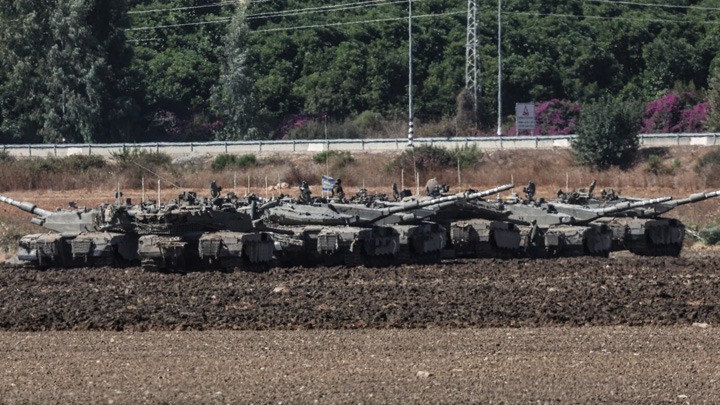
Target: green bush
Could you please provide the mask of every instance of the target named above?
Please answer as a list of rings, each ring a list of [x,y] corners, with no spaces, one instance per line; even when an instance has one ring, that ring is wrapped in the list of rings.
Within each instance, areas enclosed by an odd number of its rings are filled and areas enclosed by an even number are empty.
[[[428,145],[421,145],[404,151],[401,155],[391,160],[386,167],[389,172],[393,172],[401,169],[412,170],[416,163],[418,171],[437,170],[457,166],[457,161],[455,155],[449,150],[445,148]]]
[[[340,168],[354,162],[355,160],[351,153],[346,151],[324,151],[314,155],[313,160],[317,163],[323,164],[329,161],[336,168]]]
[[[12,162],[15,161],[15,157],[11,155],[8,151],[0,151],[0,163]]]
[[[360,127],[350,121],[346,121],[341,123],[333,122],[324,123],[325,122],[308,121],[301,126],[288,131],[287,139],[323,139],[327,136],[328,139],[355,139],[362,138],[364,134]]]
[[[228,169],[240,169],[255,166],[258,164],[256,156],[253,154],[236,155],[228,154],[219,154],[214,160],[211,165],[212,170],[217,171]]]
[[[383,125],[384,119],[382,114],[371,111],[364,111],[352,120],[352,123],[364,132],[373,131],[377,131],[381,130]]]
[[[720,148],[704,154],[698,161],[694,169],[695,171],[705,182],[709,186],[715,187],[720,186]]]
[[[39,175],[43,173],[53,172],[57,172],[61,170],[63,166],[61,159],[53,157],[49,157],[41,158],[32,158],[25,160],[18,161],[21,167],[29,173],[35,173],[32,175]]]
[[[106,163],[105,159],[100,156],[94,155],[72,155],[63,159],[62,164],[69,169],[75,172],[86,172],[91,169],[101,169],[106,167]]]
[[[476,167],[482,159],[483,155],[482,151],[474,144],[472,145],[467,145],[456,147],[453,151],[453,155],[455,156],[455,160],[459,162],[461,168],[472,168]]]
[[[149,150],[134,148],[127,148],[120,152],[112,152],[111,156],[120,167],[125,167],[137,164],[146,167],[164,167],[168,166],[172,163],[172,159],[168,154],[161,152],[147,151]]]
[[[711,245],[717,245],[720,241],[720,227],[712,226],[707,228],[700,230],[699,234],[702,239],[706,244]]]
[[[679,159],[674,159],[671,166],[667,166],[664,162],[662,157],[658,155],[651,154],[646,161],[647,165],[644,171],[657,175],[672,175],[680,168],[681,164]]]
[[[637,136],[640,126],[641,109],[634,104],[618,100],[605,96],[595,103],[585,106],[581,113],[578,131],[578,137],[572,144],[572,150],[577,160],[582,164],[596,170],[605,170],[612,166],[618,166],[625,170],[632,165],[639,146],[639,142]]]

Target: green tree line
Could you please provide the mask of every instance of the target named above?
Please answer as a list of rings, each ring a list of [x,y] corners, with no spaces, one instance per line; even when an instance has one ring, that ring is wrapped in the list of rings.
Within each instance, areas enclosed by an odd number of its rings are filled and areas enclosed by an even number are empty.
[[[388,120],[407,120],[408,98],[408,1],[248,0],[242,3],[214,0],[10,0],[0,11],[0,143],[63,142],[204,141],[218,139],[265,139],[286,136],[289,127],[320,117],[337,123],[370,113]],[[515,103],[556,99],[587,105],[608,95],[646,103],[676,89],[694,90],[710,101],[710,122],[718,122],[714,87],[720,41],[720,8],[715,1],[651,0],[636,3],[605,0],[506,0],[502,2],[502,114],[511,120]],[[467,1],[413,0],[413,73],[414,115],[422,122],[456,119],[467,106],[465,87]],[[498,110],[497,2],[478,1],[479,111],[474,127],[492,134]]]

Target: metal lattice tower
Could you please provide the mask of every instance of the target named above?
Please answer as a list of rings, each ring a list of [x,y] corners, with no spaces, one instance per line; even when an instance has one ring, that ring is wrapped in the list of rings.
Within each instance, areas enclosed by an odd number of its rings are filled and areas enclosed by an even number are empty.
[[[481,89],[478,79],[480,66],[479,66],[477,52],[478,45],[477,30],[477,4],[476,0],[468,0],[467,23],[466,59],[466,88],[473,98],[473,111],[475,115],[475,120],[477,120],[478,106],[478,99]]]

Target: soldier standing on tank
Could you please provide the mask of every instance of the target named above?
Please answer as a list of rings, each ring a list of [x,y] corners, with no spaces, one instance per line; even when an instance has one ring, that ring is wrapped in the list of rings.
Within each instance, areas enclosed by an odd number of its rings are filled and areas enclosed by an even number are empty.
[[[309,186],[307,182],[303,180],[301,183],[300,188],[300,200],[303,202],[309,203],[311,200],[311,192]]]
[[[345,195],[342,187],[342,183],[341,179],[337,179],[331,191],[331,197],[336,197],[342,201],[343,200],[344,200]]]

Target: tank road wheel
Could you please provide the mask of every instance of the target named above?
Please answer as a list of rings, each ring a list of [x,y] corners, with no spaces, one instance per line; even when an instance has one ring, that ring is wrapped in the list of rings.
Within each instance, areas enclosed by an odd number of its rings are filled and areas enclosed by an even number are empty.
[[[353,252],[349,252],[345,254],[344,261],[345,266],[351,267],[355,267],[363,265],[363,258],[360,252],[359,251],[355,251]]]
[[[646,239],[643,239],[626,244],[629,251],[637,255],[644,256],[666,256],[677,257],[680,255],[682,248],[682,243],[668,244],[661,244],[663,245],[654,244]]]
[[[160,268],[157,261],[153,259],[143,259],[141,263],[141,267],[144,272],[159,272]]]
[[[679,256],[681,252],[683,247],[682,243],[677,243],[675,244],[671,244],[667,245],[666,250],[668,254],[668,256],[677,257]]]
[[[495,252],[490,243],[484,242],[477,242],[473,245],[475,245],[475,256],[478,258],[492,258],[496,256]]]
[[[395,263],[398,264],[409,264],[413,263],[413,260],[410,252],[408,248],[406,247],[401,247],[398,252],[398,253],[395,257]]]

